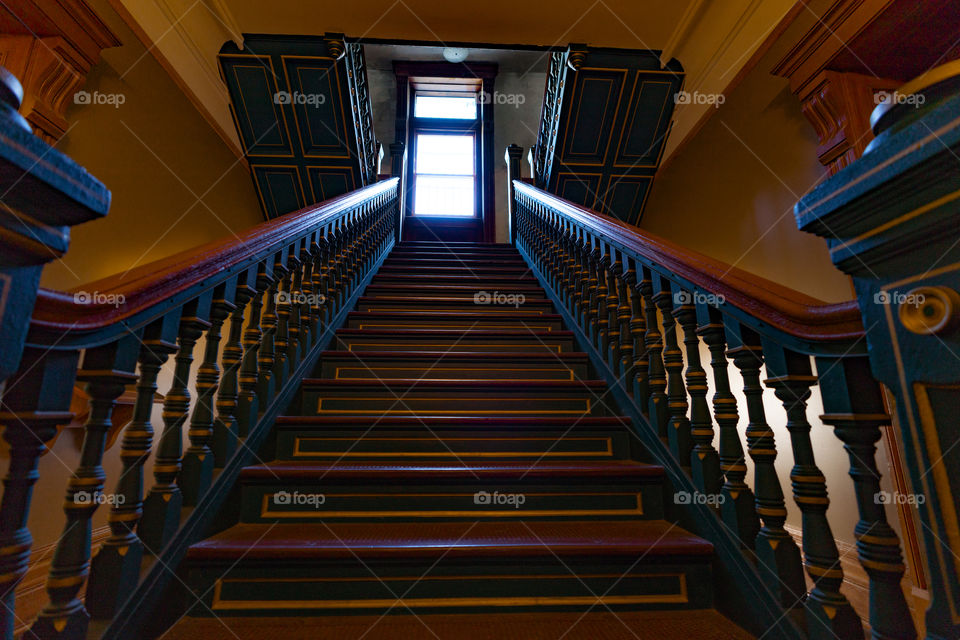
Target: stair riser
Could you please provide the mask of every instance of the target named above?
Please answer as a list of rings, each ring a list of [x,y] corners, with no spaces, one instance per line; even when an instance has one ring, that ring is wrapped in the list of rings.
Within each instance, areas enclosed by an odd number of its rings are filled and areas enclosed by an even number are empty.
[[[470,361],[462,358],[443,357],[442,353],[427,359],[398,358],[386,361],[382,358],[366,359],[361,356],[345,358],[323,358],[319,376],[330,379],[455,379],[523,380],[566,380],[587,379],[587,363],[565,363],[559,360],[536,362],[509,362]]]
[[[427,391],[417,389],[392,393],[386,389],[357,392],[344,390],[320,390],[304,388],[301,415],[372,415],[419,415],[423,416],[464,415],[474,416],[495,415],[536,416],[542,417],[557,416],[608,415],[606,406],[595,401],[591,395],[585,394],[570,395],[546,393],[532,395],[528,392],[512,392],[508,390],[499,390],[495,393]]]
[[[482,338],[419,339],[415,337],[406,338],[399,335],[378,337],[350,336],[338,337],[337,348],[355,352],[366,351],[457,351],[464,352],[468,351],[484,353],[497,352],[544,352],[562,354],[574,351],[573,341],[569,339],[541,336],[537,339]]]
[[[631,480],[614,483],[607,480],[602,484],[582,478],[555,478],[545,485],[538,477],[524,482],[483,480],[466,483],[423,484],[407,479],[391,487],[386,477],[382,481],[363,484],[357,482],[293,480],[284,483],[243,481],[241,518],[243,522],[295,522],[433,519],[437,520],[520,519],[586,519],[597,518],[638,519],[658,519],[662,517],[662,489],[657,477],[644,485]]]
[[[441,276],[454,277],[463,276],[476,277],[519,278],[531,275],[529,269],[525,266],[503,266],[493,265],[477,266],[458,264],[451,266],[419,266],[413,267],[406,265],[391,266],[385,265],[378,271],[378,275],[387,276],[407,276],[411,275],[428,276]]]
[[[497,266],[526,269],[527,265],[521,257],[495,256],[480,255],[475,257],[455,256],[451,255],[447,257],[399,256],[392,256],[383,262],[383,266],[415,269],[421,267],[460,267],[464,266],[472,268]]]
[[[535,561],[467,563],[459,559],[444,559],[435,565],[431,562],[326,562],[286,564],[243,561],[236,565],[194,567],[187,576],[192,588],[207,606],[197,603],[191,615],[299,615],[333,613],[439,612],[508,613],[520,611],[586,611],[598,606],[618,610],[668,609],[694,609],[712,606],[709,564],[673,559],[627,558],[593,559],[540,559]]]
[[[518,313],[531,314],[551,314],[555,312],[551,302],[530,297],[523,294],[509,294],[498,291],[478,291],[469,298],[457,300],[397,300],[370,298],[359,301],[356,310],[363,312],[419,312],[428,314],[435,311],[498,315],[507,318]]]
[[[487,462],[503,460],[520,461],[551,461],[567,459],[614,460],[629,458],[629,437],[622,429],[611,431],[567,429],[559,430],[455,430],[438,428],[413,430],[382,429],[365,427],[361,429],[313,431],[305,427],[298,429],[288,426],[277,431],[277,458],[281,460],[314,461],[322,462],[393,461],[425,460],[439,464],[470,460]]]
[[[472,300],[475,295],[486,292],[494,293],[477,286],[464,286],[452,285],[444,286],[422,285],[411,286],[397,285],[372,285],[365,288],[364,297],[379,297],[414,296],[422,298],[445,297],[464,297]],[[543,289],[539,287],[521,286],[513,286],[497,289],[496,293],[504,295],[523,295],[529,299],[546,299],[546,295]]]
[[[557,331],[563,329],[560,318],[544,318],[533,316],[525,316],[521,326],[516,319],[507,317],[500,318],[493,314],[484,315],[480,314],[460,315],[452,314],[448,316],[421,314],[410,314],[406,316],[387,316],[383,315],[367,317],[352,315],[348,316],[347,328],[355,329],[391,330],[396,329],[434,329],[491,330],[495,329],[514,330],[524,328],[534,331]]]
[[[532,276],[519,277],[511,276],[507,277],[499,276],[446,275],[436,274],[409,273],[407,274],[387,274],[374,276],[371,282],[373,285],[390,284],[400,284],[410,286],[421,284],[432,285],[475,286],[479,289],[491,291],[505,289],[511,286],[539,286],[539,282]]]

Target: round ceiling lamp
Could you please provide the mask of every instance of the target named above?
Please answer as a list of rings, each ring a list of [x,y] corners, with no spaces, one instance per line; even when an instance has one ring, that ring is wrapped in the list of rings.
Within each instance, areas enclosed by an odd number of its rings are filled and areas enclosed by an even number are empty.
[[[450,47],[443,48],[443,58],[449,62],[454,63],[464,62],[468,55],[468,49],[464,48]]]

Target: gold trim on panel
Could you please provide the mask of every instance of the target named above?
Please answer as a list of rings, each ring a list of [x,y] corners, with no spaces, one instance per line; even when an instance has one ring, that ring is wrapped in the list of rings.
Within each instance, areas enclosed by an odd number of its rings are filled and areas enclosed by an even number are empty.
[[[288,91],[292,89],[287,68],[287,61],[296,59],[303,60],[329,60],[334,62],[330,66],[322,69],[333,69],[336,83],[336,90],[340,108],[340,130],[334,133],[339,138],[342,132],[344,137],[348,137],[346,113],[343,108],[344,101],[340,85],[339,70],[336,64],[336,59],[329,56],[308,56],[280,55]],[[300,134],[299,123],[296,106],[291,103],[291,108],[293,112],[303,158],[334,158],[347,159],[351,158],[349,142],[345,140],[341,140],[344,153],[337,155],[308,154]],[[300,69],[308,67],[304,65],[303,67],[297,67],[298,82],[302,90],[303,84],[299,75]],[[312,139],[312,128],[309,119],[307,119],[308,132]],[[310,145],[318,147],[330,147],[333,145]],[[329,99],[335,99],[332,94]],[[334,86],[331,82],[331,91]],[[309,67],[316,69],[321,67]],[[333,148],[341,148],[337,146]]]
[[[582,73],[586,71],[616,72],[622,75],[616,99],[616,105],[610,127],[610,134],[607,139],[601,162],[579,162],[575,163],[587,166],[605,166],[613,133],[619,113],[620,103],[628,75],[628,69],[605,68],[595,67],[583,67],[578,70],[573,91],[577,93],[578,106],[583,94],[582,87],[582,82],[578,84],[579,78],[587,79]],[[560,160],[563,165],[571,164],[565,161],[568,155],[567,148],[567,141],[570,125],[570,119],[568,118],[564,128],[563,137],[560,144],[555,144],[555,158],[556,156],[556,149],[560,149]],[[604,107],[605,114],[610,101],[609,97]],[[571,157],[581,156],[593,154],[571,154]],[[580,115],[578,107],[576,113],[577,122]],[[576,130],[576,122],[573,129]]]
[[[631,496],[636,498],[636,507],[632,509],[541,509],[515,508],[495,510],[479,509],[445,510],[406,510],[402,509],[388,510],[352,510],[328,511],[319,509],[301,510],[270,510],[271,493],[262,495],[260,518],[309,518],[410,517],[417,518],[480,517],[517,517],[592,516],[605,515],[632,516],[643,515],[642,494],[634,492],[585,492],[575,493],[565,492],[563,493],[524,493],[525,496],[594,496],[601,497],[620,496]],[[476,493],[410,493],[404,492],[404,496],[414,497],[435,498],[441,497],[471,499]],[[385,493],[345,493],[341,494],[327,494],[340,498],[363,497],[390,497]]]
[[[305,165],[304,168],[307,172],[308,182],[311,188],[311,194],[315,202],[321,202],[328,199],[324,193],[321,193],[319,199],[314,190],[313,180],[311,178],[310,169],[324,170],[335,169],[344,173],[342,174],[349,178],[349,185],[346,194],[356,189],[356,182],[354,178],[354,174],[353,167],[349,166],[333,166],[311,165]],[[307,157],[316,157],[314,156],[304,156]]]
[[[302,184],[302,178],[297,165],[277,165],[251,164],[250,167],[256,189],[262,203],[266,204],[266,200],[260,188],[259,180],[257,178],[256,169],[280,169],[293,170],[297,177],[297,182],[299,187],[298,196],[298,209],[307,206],[306,199],[306,194]],[[284,215],[280,212],[275,212],[275,216]],[[272,199],[273,197],[272,186],[270,192]],[[277,203],[274,199],[270,202]]]
[[[646,72],[637,70],[633,88],[628,104],[628,111],[631,115],[629,124],[625,122],[620,134],[613,164],[613,168],[652,168],[656,169],[659,164],[659,159],[665,145],[669,129],[669,125],[660,143],[660,148],[657,155],[657,160],[652,164],[635,164],[628,162],[621,164],[618,159],[634,157],[623,154],[623,139],[629,129],[631,130],[636,117],[639,110],[634,108],[634,96],[636,92],[638,101],[643,89],[643,85],[649,82],[653,84],[665,84],[670,88],[674,83],[651,80],[641,80],[640,75]],[[663,103],[654,131],[655,136],[668,103]],[[639,158],[644,156],[635,156]]]
[[[244,142],[239,127],[238,135],[241,139],[245,154],[249,157],[280,158],[292,158],[296,157],[292,147],[292,140],[289,134],[289,128],[282,108],[280,112],[280,117],[276,117],[276,104],[271,101],[277,123],[283,122],[283,129],[280,136],[287,141],[284,146],[289,149],[290,154],[251,154]],[[218,60],[234,58],[246,59],[251,58],[258,60],[268,60],[270,67],[270,72],[273,76],[274,96],[280,90],[277,81],[278,77],[275,71],[272,58],[268,56],[264,56],[248,54],[219,54]],[[230,68],[233,73],[237,89],[252,133],[254,128],[248,114],[244,96],[235,72],[236,68],[256,68],[265,74],[267,69],[262,65],[231,65]],[[267,80],[269,86],[270,82],[269,76]],[[268,147],[277,145],[262,145]]]
[[[356,442],[356,438],[326,437],[309,437],[295,436],[292,457],[502,457],[554,457],[569,456],[608,457],[613,455],[611,437],[564,437],[563,440],[584,441],[597,441],[606,445],[604,450],[590,451],[555,451],[551,448],[545,451],[465,451],[455,452],[449,449],[443,451],[427,452],[393,452],[383,451],[359,452],[351,450],[344,452],[330,451],[304,452],[301,448],[301,443],[308,441],[337,441]],[[385,438],[363,437],[364,441],[385,442],[436,441],[438,438],[405,438],[401,437]],[[442,437],[442,442],[490,442],[492,438],[456,438]],[[542,437],[510,437],[510,441],[542,441],[556,442],[556,438]]]

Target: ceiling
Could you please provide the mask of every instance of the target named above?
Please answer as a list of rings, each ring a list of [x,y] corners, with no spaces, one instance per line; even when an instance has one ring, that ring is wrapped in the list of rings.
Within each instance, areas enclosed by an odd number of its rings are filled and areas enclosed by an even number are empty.
[[[722,93],[791,8],[796,0],[673,0],[669,2],[645,0],[596,0],[592,4],[577,0],[486,0],[482,3],[457,3],[446,0],[369,0],[337,3],[296,0],[267,3],[257,0],[109,0],[114,7],[238,156],[243,155],[228,110],[229,97],[218,75],[216,57],[223,43],[230,40],[242,46],[244,33],[307,35],[340,32],[354,38],[443,43],[451,45],[466,43],[560,47],[579,42],[592,46],[660,50],[664,61],[676,56],[686,71],[685,91],[705,93]],[[714,109],[708,104],[682,104],[674,111],[674,124],[662,158],[665,163],[684,139],[694,133],[698,123]],[[503,56],[503,65],[524,66],[522,60],[535,61],[539,53],[526,51],[511,55],[494,49],[478,49],[486,60],[499,61],[489,56]],[[386,51],[374,64],[382,65],[390,53]]]
[[[521,74],[532,72],[546,73],[550,56],[547,50],[521,50],[501,48],[490,48],[468,47],[468,56],[466,60],[470,62],[489,62],[498,64],[498,72],[511,72]],[[421,61],[443,61],[443,46],[423,46],[380,44],[368,44],[363,47],[368,68],[392,72],[394,60]]]

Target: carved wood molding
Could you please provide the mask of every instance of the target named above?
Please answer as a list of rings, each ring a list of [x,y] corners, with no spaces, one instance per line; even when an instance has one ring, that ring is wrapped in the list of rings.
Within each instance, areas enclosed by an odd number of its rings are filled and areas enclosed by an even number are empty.
[[[14,27],[7,33],[0,35],[0,63],[20,79],[24,90],[24,99],[20,110],[38,136],[48,143],[55,143],[67,131],[65,112],[74,95],[82,86],[89,71],[98,60],[103,49],[121,45],[120,41],[83,0],[34,0],[9,11],[14,15],[4,17],[12,21]]]
[[[878,91],[894,89],[900,85],[899,81],[877,78],[860,74],[823,70],[808,83],[799,96],[803,113],[813,126],[820,141],[817,152],[820,161],[832,175],[860,157],[871,139],[869,116],[876,104],[875,96]]]

